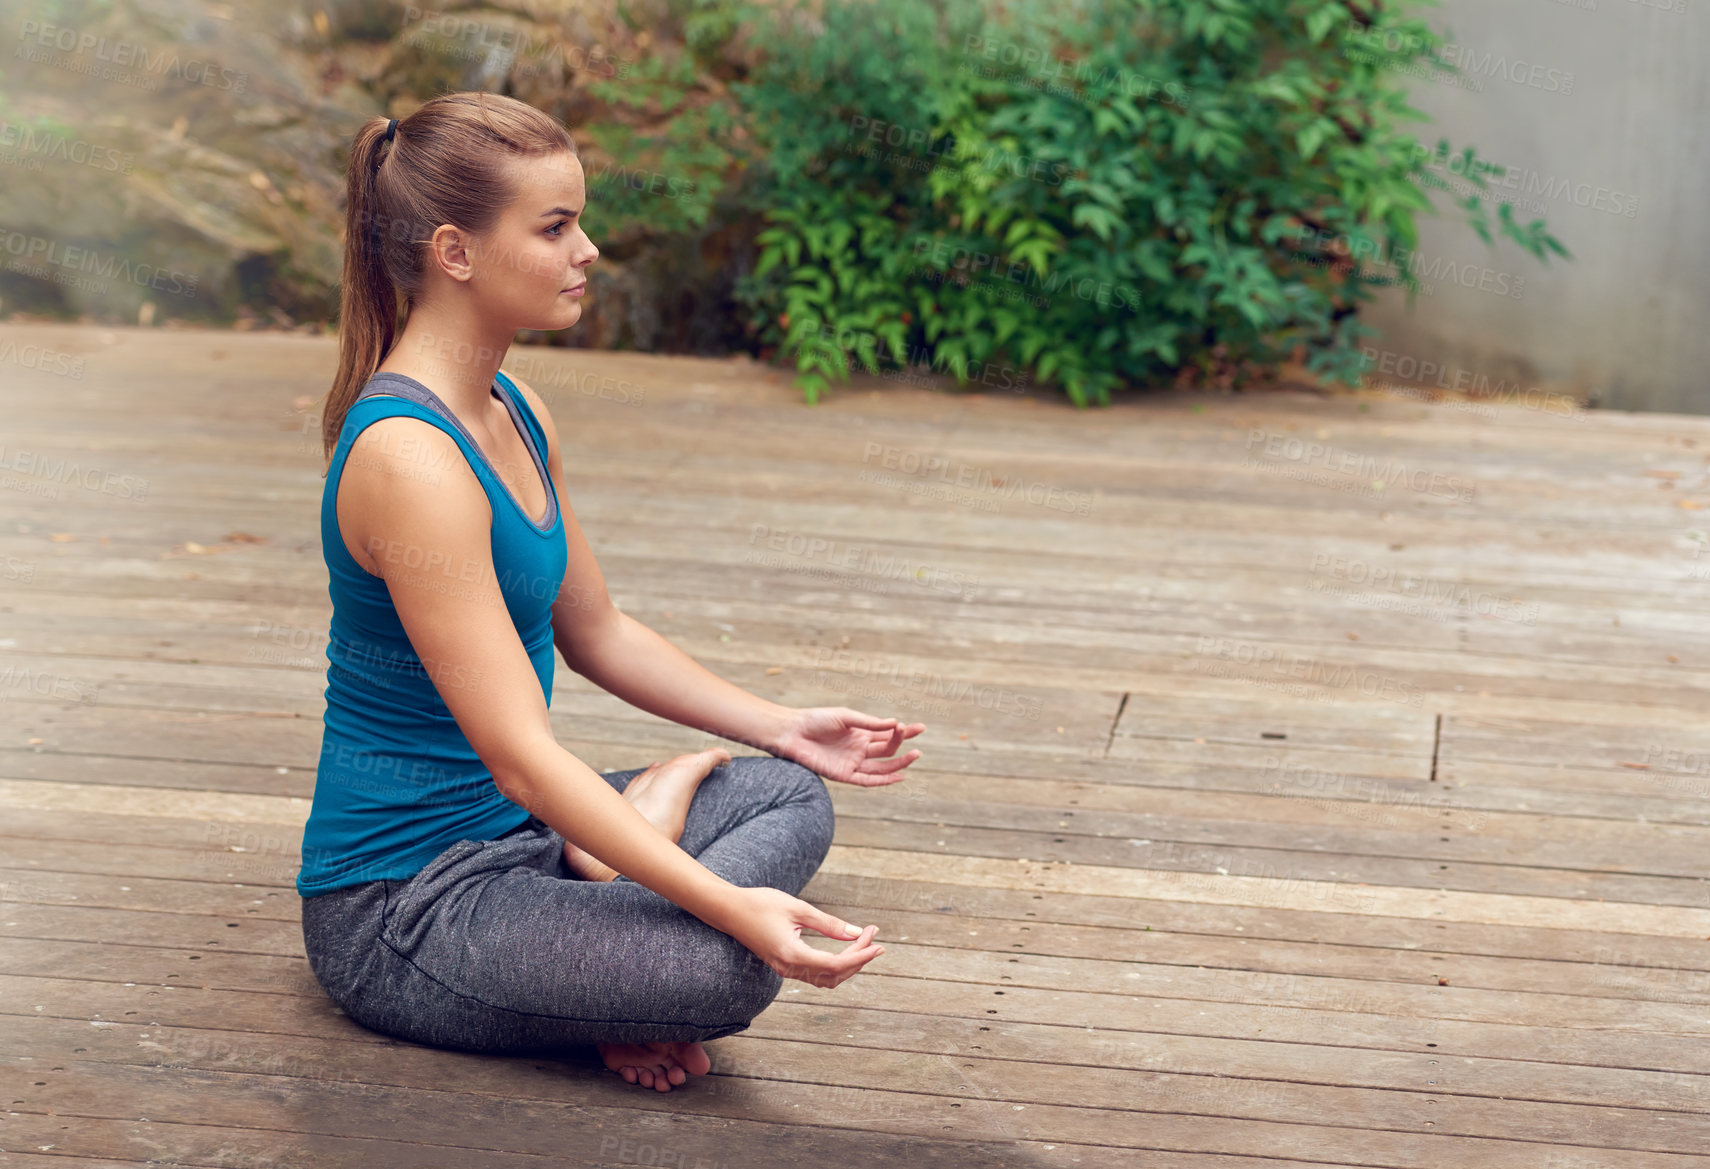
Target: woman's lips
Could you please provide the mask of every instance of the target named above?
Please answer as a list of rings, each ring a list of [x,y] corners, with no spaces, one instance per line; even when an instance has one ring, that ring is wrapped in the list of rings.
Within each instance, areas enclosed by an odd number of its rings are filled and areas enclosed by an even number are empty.
[[[584,281],[584,283],[567,289],[561,290],[561,294],[567,293],[574,296],[579,296],[583,295],[586,285]]]

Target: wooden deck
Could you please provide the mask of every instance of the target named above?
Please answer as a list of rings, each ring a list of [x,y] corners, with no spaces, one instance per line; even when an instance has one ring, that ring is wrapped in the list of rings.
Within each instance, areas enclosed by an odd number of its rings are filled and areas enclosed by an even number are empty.
[[[1710,420],[1280,394],[1203,399],[1170,394],[1092,412],[1006,394],[960,397],[875,380],[808,409],[782,378],[745,363],[515,349],[508,364],[549,399],[576,508],[620,605],[727,679],[788,704],[845,704],[928,723],[910,780],[888,791],[831,785],[840,818],[834,851],[805,896],[880,929],[888,954],[835,992],[792,983],[747,1032],[715,1043],[715,1073],[667,1096],[632,1088],[584,1061],[487,1058],[388,1041],[338,1014],[303,958],[294,877],[319,744],[329,603],[318,537],[319,433],[294,406],[325,391],[333,343],[299,336],[0,325],[0,1087],[0,1167],[155,1165],[479,1169],[510,1166],[891,1167],[1662,1169],[1710,1164],[1710,542]],[[559,740],[595,768],[632,767],[707,739],[628,707],[559,665],[552,712]]]

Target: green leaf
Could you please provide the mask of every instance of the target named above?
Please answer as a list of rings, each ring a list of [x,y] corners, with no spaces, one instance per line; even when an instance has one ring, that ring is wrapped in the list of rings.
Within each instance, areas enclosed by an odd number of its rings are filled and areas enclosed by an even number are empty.
[[[1046,275],[1050,256],[1050,248],[1046,241],[1036,237],[1014,248],[1010,254],[1017,263],[1029,262],[1039,275]]]
[[[1295,136],[1300,156],[1304,160],[1310,160],[1322,144],[1327,134],[1324,122],[1316,121],[1302,128]]]
[[[799,376],[796,380],[796,385],[803,390],[805,398],[809,404],[816,404],[820,393],[828,387],[829,383],[824,377],[816,373],[812,373]]]
[[[1321,42],[1331,29],[1348,18],[1348,12],[1340,2],[1326,5],[1310,14],[1307,19],[1307,29],[1310,40],[1315,44]]]
[[[1093,203],[1083,203],[1075,207],[1071,215],[1071,223],[1076,226],[1088,227],[1102,239],[1108,240],[1116,227],[1120,225],[1120,220],[1106,208]]]

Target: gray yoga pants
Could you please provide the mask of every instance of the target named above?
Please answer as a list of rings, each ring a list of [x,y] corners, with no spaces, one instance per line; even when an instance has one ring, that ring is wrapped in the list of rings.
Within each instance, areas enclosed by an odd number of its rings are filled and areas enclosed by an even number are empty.
[[[527,824],[498,840],[458,840],[409,879],[370,881],[302,899],[302,923],[306,953],[318,983],[351,1019],[376,1032],[438,1047],[490,1053],[539,1053],[600,1042],[702,1041],[742,1031],[779,993],[782,980],[744,945],[627,877],[608,882],[579,881],[564,864],[562,835],[532,816]],[[802,764],[770,756],[742,756],[712,769],[693,797],[680,847],[736,886],[777,888],[797,896],[826,856],[833,834],[832,803],[822,780]],[[620,793],[642,768],[602,776]]]

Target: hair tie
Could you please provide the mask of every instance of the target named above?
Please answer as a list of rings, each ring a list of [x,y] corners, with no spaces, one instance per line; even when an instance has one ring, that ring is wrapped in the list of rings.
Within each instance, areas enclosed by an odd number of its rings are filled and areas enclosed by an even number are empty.
[[[383,141],[391,141],[394,137],[394,133],[398,123],[398,118],[389,119],[387,127],[383,137]]]

